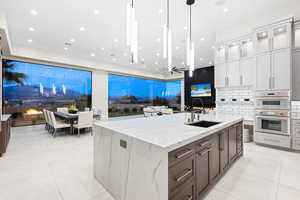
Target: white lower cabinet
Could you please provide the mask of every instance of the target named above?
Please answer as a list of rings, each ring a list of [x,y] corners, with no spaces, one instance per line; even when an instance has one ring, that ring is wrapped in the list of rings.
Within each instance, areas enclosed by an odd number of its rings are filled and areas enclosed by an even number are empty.
[[[247,58],[249,59],[244,59],[240,61],[240,69],[241,81],[241,85],[246,86],[251,86],[255,85],[256,62],[255,58]]]
[[[241,79],[239,67],[239,61],[235,61],[237,62],[233,62],[227,63],[228,71],[228,87],[236,87],[241,85]]]
[[[216,64],[215,67],[215,87],[218,88],[222,88],[227,86],[227,64],[225,63],[221,64]]]
[[[292,146],[293,149],[296,150],[300,150],[300,139],[293,139]]]
[[[255,133],[254,141],[257,143],[265,144],[280,147],[287,148],[291,148],[291,137],[289,136],[284,136],[271,134],[256,132]]]
[[[293,72],[292,93],[292,97],[293,101],[300,101],[300,80],[299,76],[300,72],[300,50],[295,50],[293,54]]]

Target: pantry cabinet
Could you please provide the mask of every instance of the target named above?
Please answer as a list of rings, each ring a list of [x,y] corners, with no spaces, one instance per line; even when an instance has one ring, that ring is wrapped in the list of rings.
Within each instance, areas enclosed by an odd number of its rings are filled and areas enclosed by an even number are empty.
[[[272,89],[281,90],[287,90],[291,89],[291,54],[290,49],[283,49],[285,50],[280,50],[273,53],[272,56],[272,64],[271,68],[272,76],[272,84],[271,82]]]
[[[215,64],[215,87],[218,88],[222,88],[227,87],[227,64],[225,63],[221,63],[223,64]]]
[[[236,87],[241,85],[240,78],[240,72],[239,65],[239,61],[234,61],[236,62],[232,62],[228,63],[228,85],[226,86],[231,87]]]
[[[270,53],[265,53],[263,54],[257,55],[256,60],[256,89],[259,90],[266,90],[271,89],[271,57]]]

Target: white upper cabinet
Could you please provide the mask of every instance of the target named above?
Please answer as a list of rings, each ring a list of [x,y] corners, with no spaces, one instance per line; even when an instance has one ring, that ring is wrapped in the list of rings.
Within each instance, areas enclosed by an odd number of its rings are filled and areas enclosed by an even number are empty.
[[[253,57],[254,55],[254,46],[252,38],[245,38],[247,39],[242,39],[240,43],[240,56],[241,60],[243,58]]]
[[[300,49],[300,23],[296,24],[295,27],[294,32],[295,30],[294,35],[294,48],[299,49]]]
[[[275,50],[287,48],[291,47],[291,25],[290,23],[286,23],[288,24],[279,25],[272,28],[272,50]]]
[[[227,75],[228,79],[227,83],[228,85],[226,86],[231,87],[236,87],[241,85],[241,80],[239,66],[239,61],[234,61],[236,62],[229,62],[227,65],[228,71]]]
[[[240,79],[241,85],[246,86],[251,86],[255,85],[256,67],[256,62],[255,58],[248,58],[246,59],[242,59],[240,62],[240,71],[241,81]]]
[[[255,36],[256,40],[256,52],[257,54],[267,52],[271,50],[271,35],[268,29],[266,30],[265,30],[257,32]]]
[[[233,43],[229,43],[228,46],[228,54],[227,61],[232,62],[230,61],[235,61],[240,59],[240,50],[239,43],[237,42],[231,42]]]
[[[223,46],[219,46],[216,51],[215,54],[215,63],[225,63],[226,61],[226,47],[222,45]]]
[[[215,87],[218,88],[222,88],[227,86],[227,80],[228,82],[227,75],[227,64],[225,63],[221,63],[223,64],[215,64]]]
[[[256,89],[259,90],[267,90],[271,89],[271,54],[269,53],[265,53],[263,54],[257,55],[256,60]]]
[[[271,63],[272,69],[272,80],[271,85],[272,89],[281,90],[290,90],[291,88],[291,53],[290,49],[282,49],[284,50],[275,51],[272,56],[272,65]]]

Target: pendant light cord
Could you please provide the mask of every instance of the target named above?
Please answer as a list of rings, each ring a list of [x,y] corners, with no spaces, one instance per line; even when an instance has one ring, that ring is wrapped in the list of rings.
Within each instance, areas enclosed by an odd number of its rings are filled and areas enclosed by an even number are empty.
[[[190,17],[189,15],[190,19],[190,41],[192,41],[192,5],[190,5]]]

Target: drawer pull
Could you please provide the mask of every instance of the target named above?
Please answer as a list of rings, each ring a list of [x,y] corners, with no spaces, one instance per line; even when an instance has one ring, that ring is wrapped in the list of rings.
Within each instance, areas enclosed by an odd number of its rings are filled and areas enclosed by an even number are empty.
[[[193,170],[191,169],[187,169],[183,174],[175,178],[176,182],[179,182],[191,174]]]
[[[211,144],[211,141],[207,141],[199,144],[200,147],[207,146]]]
[[[176,158],[179,159],[185,157],[185,156],[190,154],[194,152],[193,151],[192,149],[187,149],[187,150],[180,154],[175,155]]]
[[[204,155],[210,151],[211,151],[211,148],[206,148],[206,149],[198,153],[200,156]]]
[[[193,196],[189,195],[186,200],[193,200]]]

